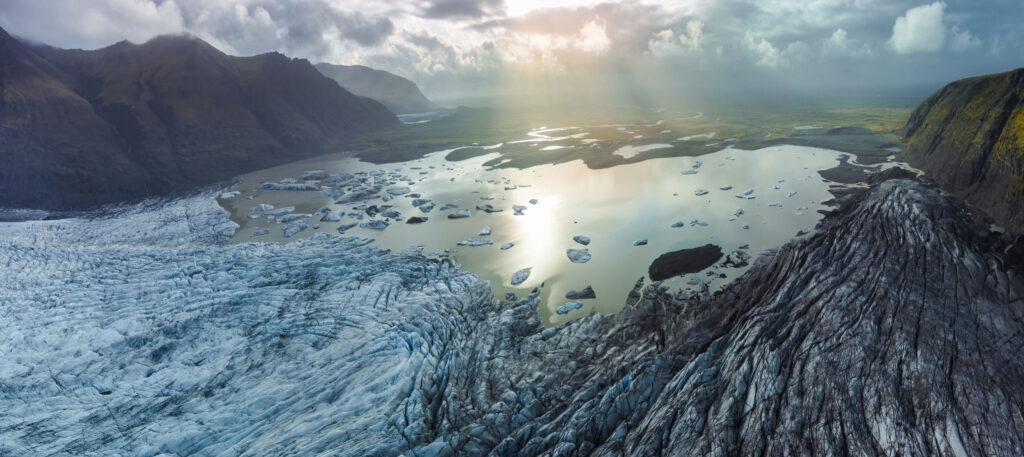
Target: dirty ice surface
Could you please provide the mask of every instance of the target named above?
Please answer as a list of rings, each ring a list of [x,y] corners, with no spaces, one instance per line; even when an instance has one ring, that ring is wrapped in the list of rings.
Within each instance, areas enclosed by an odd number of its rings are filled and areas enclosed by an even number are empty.
[[[444,159],[450,151],[442,151],[408,162],[375,166],[344,155],[324,156],[243,175],[233,190],[242,194],[220,201],[240,226],[231,242],[286,242],[324,233],[373,238],[375,246],[396,251],[419,245],[429,255],[454,257],[466,270],[490,281],[496,297],[524,296],[537,287],[543,300],[539,312],[545,325],[554,325],[592,312],[615,313],[621,308],[638,278],[646,276],[651,261],[666,252],[710,244],[718,245],[727,255],[741,247],[753,257],[769,249],[776,248],[817,224],[829,184],[816,171],[837,166],[839,152],[815,148],[782,145],[749,152],[730,148],[697,157],[660,158],[599,170],[588,169],[581,161],[519,169],[486,169],[481,164],[500,155],[500,145],[489,154],[456,162]],[[665,284],[677,290],[717,289],[749,268],[716,265],[700,272],[667,280]],[[581,300],[583,305],[557,314],[556,309],[566,303],[566,293],[592,285],[597,298]],[[579,234],[591,238],[586,263],[573,262],[566,250],[584,248],[572,239]],[[269,190],[265,188],[305,188],[306,182],[319,187],[319,191]],[[511,286],[514,275],[528,267],[530,274],[521,283]],[[304,224],[278,222],[288,214],[299,214]],[[559,129],[532,133],[533,139],[557,136]],[[733,189],[750,190],[742,199]],[[265,181],[284,185],[262,187]]]

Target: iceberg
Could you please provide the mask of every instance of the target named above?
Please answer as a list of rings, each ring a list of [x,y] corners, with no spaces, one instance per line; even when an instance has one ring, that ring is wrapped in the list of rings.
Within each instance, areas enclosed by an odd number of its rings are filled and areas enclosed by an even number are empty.
[[[530,274],[530,268],[524,268],[515,272],[512,276],[510,282],[511,286],[518,286],[527,280]]]
[[[456,243],[458,246],[462,246],[475,247],[487,245],[492,245],[493,241],[489,239],[474,238],[470,238]]]
[[[411,191],[410,187],[404,186],[394,185],[396,186],[391,186],[386,189],[386,192],[391,195],[395,195],[395,196],[407,194]]]
[[[359,228],[378,230],[383,230],[391,224],[389,222],[383,219],[373,219],[366,222],[359,223]]]
[[[264,190],[274,190],[297,191],[315,191],[320,189],[318,185],[306,182],[302,183],[286,182],[283,181],[278,183],[270,182],[264,182],[260,184],[259,189]]]
[[[556,314],[563,315],[577,309],[582,308],[583,304],[581,301],[577,301],[573,302],[568,302],[556,308]]]
[[[579,291],[573,290],[568,291],[565,295],[565,298],[569,300],[592,299],[596,299],[596,293],[589,284],[583,289]]]
[[[566,253],[570,261],[574,263],[586,263],[591,259],[591,255],[587,249],[567,249]]]
[[[308,225],[305,219],[301,219],[294,222],[282,226],[283,236],[286,237],[290,237],[308,228]]]

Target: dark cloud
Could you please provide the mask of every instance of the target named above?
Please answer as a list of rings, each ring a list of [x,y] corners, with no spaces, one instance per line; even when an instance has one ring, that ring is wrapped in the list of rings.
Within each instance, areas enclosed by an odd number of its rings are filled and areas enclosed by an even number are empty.
[[[0,25],[17,36],[62,47],[98,48],[125,39],[142,43],[157,34],[191,32],[230,53],[244,55],[276,51],[292,56],[337,63],[363,63],[399,73],[431,87],[498,84],[517,69],[562,73],[572,80],[573,72],[596,73],[645,68],[637,77],[665,74],[695,87],[702,81],[727,81],[736,86],[784,80],[799,87],[903,84],[942,81],[1024,65],[1024,3],[1019,0],[944,0],[943,16],[932,21],[942,27],[945,43],[928,48],[931,52],[917,52],[918,26],[895,29],[898,17],[911,26],[907,11],[938,0],[718,0],[675,3],[669,0],[623,0],[576,7],[539,8],[511,18],[505,0],[61,0],[0,0]]]
[[[504,9],[504,0],[433,0],[428,3],[421,13],[423,17],[434,19],[477,19],[489,16],[503,13]]]
[[[358,11],[339,9],[324,1],[287,0],[283,1],[259,0],[218,7],[199,0],[176,0],[181,4],[185,19],[185,27],[203,35],[217,38],[238,49],[249,53],[266,52],[265,46],[272,45],[274,50],[292,51],[308,56],[327,55],[333,45],[327,37],[335,37],[339,40],[349,40],[363,46],[374,46],[382,43],[396,30],[390,18],[379,16],[370,16]]]

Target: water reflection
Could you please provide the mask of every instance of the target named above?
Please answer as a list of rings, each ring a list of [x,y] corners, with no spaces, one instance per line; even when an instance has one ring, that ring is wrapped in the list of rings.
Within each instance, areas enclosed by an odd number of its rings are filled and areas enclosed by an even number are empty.
[[[779,146],[755,151],[728,149],[698,157],[662,158],[599,170],[588,169],[580,161],[515,170],[487,170],[480,165],[500,155],[500,151],[458,162],[447,162],[447,150],[414,161],[382,167],[341,156],[326,156],[240,176],[239,197],[222,201],[242,227],[231,242],[282,241],[309,236],[317,232],[336,233],[336,226],[356,221],[346,216],[339,222],[319,222],[319,215],[309,218],[310,227],[289,238],[282,237],[281,225],[265,218],[249,219],[251,208],[258,203],[296,207],[295,213],[313,213],[324,205],[350,214],[359,202],[341,205],[319,192],[258,190],[259,182],[301,177],[304,170],[322,169],[329,173],[386,170],[413,182],[412,191],[432,200],[437,206],[427,214],[412,205],[412,198],[403,195],[386,202],[375,200],[371,204],[390,204],[405,217],[426,216],[429,220],[422,224],[393,223],[383,231],[354,227],[345,234],[371,237],[379,247],[399,250],[418,245],[427,253],[449,251],[468,270],[491,282],[497,297],[511,291],[521,297],[537,286],[545,300],[539,311],[546,325],[554,324],[595,311],[613,313],[619,310],[637,279],[646,275],[648,266],[660,253],[712,243],[728,253],[745,244],[752,255],[780,246],[802,229],[813,227],[820,218],[821,202],[829,199],[828,185],[815,171],[837,165],[838,152],[797,146]],[[706,271],[666,281],[671,287],[685,289],[704,281],[714,289],[742,273],[746,268],[715,268],[712,276]],[[565,293],[591,285],[598,298],[583,301],[584,307],[564,315],[555,314],[555,309],[566,302]],[[571,239],[576,235],[590,236],[591,261],[573,264],[565,254],[568,248],[584,248]],[[477,237],[485,225],[491,227],[493,245],[474,247],[456,246],[459,241]],[[439,208],[449,202],[471,210],[472,218],[450,219]],[[513,272],[531,267],[530,277],[518,287],[509,284]],[[477,205],[489,204],[502,212],[488,213],[476,210]],[[737,199],[736,194],[752,188],[754,199]],[[252,231],[269,227],[270,234],[253,238]],[[514,215],[512,205],[526,206],[521,215]],[[514,242],[512,249],[500,250],[500,244]],[[637,239],[648,239],[647,245],[633,246]],[[709,190],[706,195],[695,195],[698,189]]]

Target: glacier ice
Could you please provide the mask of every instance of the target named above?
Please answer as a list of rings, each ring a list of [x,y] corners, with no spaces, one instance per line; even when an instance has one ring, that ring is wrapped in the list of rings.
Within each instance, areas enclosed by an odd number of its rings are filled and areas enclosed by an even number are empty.
[[[891,455],[1019,455],[1022,389],[1020,278],[983,230],[936,190],[908,181],[891,181],[860,195],[857,205],[844,205],[816,231],[756,260],[748,274],[713,297],[697,275],[689,278],[698,291],[679,299],[641,278],[616,317],[593,313],[550,329],[540,326],[538,291],[499,302],[490,287],[445,256],[426,258],[413,248],[394,253],[372,247],[369,239],[322,234],[288,243],[224,243],[237,230],[211,194],[102,210],[73,218],[0,223],[0,455],[262,456],[266,455],[397,456],[524,456]],[[583,304],[571,301],[558,308],[566,313]]]

